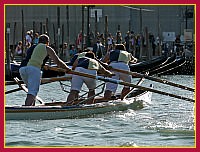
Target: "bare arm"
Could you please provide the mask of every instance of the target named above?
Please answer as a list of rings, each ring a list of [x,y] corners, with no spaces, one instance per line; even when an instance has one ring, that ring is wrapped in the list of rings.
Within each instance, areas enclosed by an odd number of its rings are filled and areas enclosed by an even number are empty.
[[[46,47],[47,51],[47,52],[51,59],[53,59],[53,60],[58,66],[59,67],[67,70],[67,72],[71,70],[62,60],[58,57],[53,49],[54,48],[52,48],[48,46]]]
[[[107,63],[109,62],[109,57],[110,53],[109,52],[107,53],[106,54],[103,59],[102,62]]]
[[[73,64],[72,69],[73,70],[75,70],[76,66],[77,68],[78,63],[78,59],[77,58]]]
[[[108,64],[103,62],[95,57],[95,60],[105,68],[105,69],[110,70]]]
[[[108,70],[106,70],[100,63],[99,66],[98,72],[104,74],[105,76],[112,77],[113,75],[113,73]]]
[[[131,59],[130,63],[134,63],[132,64],[137,63],[137,58],[136,58],[131,55]]]

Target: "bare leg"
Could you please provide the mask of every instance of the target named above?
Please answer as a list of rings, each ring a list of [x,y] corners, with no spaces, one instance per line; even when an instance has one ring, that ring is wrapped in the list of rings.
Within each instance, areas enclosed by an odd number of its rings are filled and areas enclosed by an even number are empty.
[[[72,103],[73,105],[74,100],[78,98],[78,93],[80,93],[76,90],[71,90],[69,95],[67,99],[67,104],[71,105]]]
[[[112,93],[112,91],[108,90],[106,90],[104,94],[104,98],[107,99],[111,99]]]
[[[95,95],[95,90],[89,90],[88,97],[88,98]],[[93,104],[94,102],[94,97],[90,99],[86,102],[89,104]]]
[[[130,92],[130,88],[127,88],[123,87],[121,94],[121,99],[123,100],[126,95]]]
[[[36,97],[30,94],[27,94],[27,96],[25,102],[25,106],[35,106],[35,103]]]

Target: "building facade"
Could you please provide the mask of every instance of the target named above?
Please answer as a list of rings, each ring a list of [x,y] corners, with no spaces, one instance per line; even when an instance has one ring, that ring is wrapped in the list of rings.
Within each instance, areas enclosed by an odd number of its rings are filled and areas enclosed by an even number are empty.
[[[94,5],[90,6],[86,5],[85,6],[79,5],[5,5],[5,25],[10,28],[10,33],[9,44],[14,45],[24,37],[25,37],[26,31],[31,30],[40,34],[44,33],[48,33],[51,39],[51,43],[56,43],[62,44],[62,42],[67,42],[70,44],[74,44],[80,31],[83,31],[84,35],[86,35],[91,32],[105,33],[105,29],[107,28],[108,32],[115,36],[117,31],[120,30],[123,38],[124,38],[127,31],[134,31],[135,34],[144,33],[144,28],[147,27],[149,32],[156,36],[159,36],[162,40],[162,32],[175,32],[175,35],[184,35],[184,29],[191,29],[193,34],[195,33],[195,5],[155,5],[131,5],[127,6],[121,5]],[[107,25],[105,19],[107,16]]]

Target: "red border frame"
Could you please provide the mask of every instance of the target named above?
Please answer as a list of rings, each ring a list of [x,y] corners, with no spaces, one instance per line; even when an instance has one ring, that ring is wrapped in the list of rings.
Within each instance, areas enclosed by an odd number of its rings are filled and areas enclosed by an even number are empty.
[[[185,151],[190,152],[199,151],[199,141],[200,143],[198,136],[198,113],[197,106],[198,102],[196,102],[196,117],[197,115],[196,122],[196,148],[44,148],[5,148],[4,145],[4,121],[1,121],[1,128],[0,137],[1,135],[0,150],[2,152],[6,151],[9,152],[16,152],[20,151],[20,152],[24,151],[33,152],[40,150],[42,151],[46,149],[50,152],[63,151],[70,150],[71,152],[84,151],[90,152],[95,151],[102,152],[106,150],[118,152],[124,151],[128,152],[135,151],[143,151],[148,152],[155,151],[153,152],[162,151],[173,151],[180,152]],[[199,45],[198,41],[199,39],[200,31],[198,27],[199,23],[199,19],[200,15],[198,14],[200,9],[199,3],[200,4],[199,0],[175,0],[171,1],[167,0],[159,1],[161,0],[142,0],[138,1],[134,0],[125,0],[127,1],[116,0],[109,3],[105,0],[102,1],[98,0],[90,2],[90,0],[78,0],[74,1],[64,0],[57,0],[56,3],[52,0],[43,0],[42,4],[176,4],[196,4],[196,57],[196,87],[199,83],[200,80],[197,79],[198,73],[198,64],[197,58],[199,55],[199,53],[197,49]],[[1,0],[0,3],[1,5],[0,14],[4,14],[4,4],[41,4],[41,1],[41,0],[27,1],[29,0],[18,0],[16,3],[16,0]],[[0,64],[2,71],[3,71],[4,67],[4,57],[5,53],[4,44],[4,15],[1,15],[0,18],[2,22],[1,27],[1,31],[0,44],[2,56],[1,54],[0,59]],[[4,120],[4,102],[3,104],[4,98],[4,91],[1,91],[0,94],[2,104],[0,104],[1,112],[1,120]],[[4,72],[1,72],[0,73],[0,84],[1,90],[4,90]],[[197,100],[199,95],[197,94],[198,90],[197,86],[196,89],[196,98]]]

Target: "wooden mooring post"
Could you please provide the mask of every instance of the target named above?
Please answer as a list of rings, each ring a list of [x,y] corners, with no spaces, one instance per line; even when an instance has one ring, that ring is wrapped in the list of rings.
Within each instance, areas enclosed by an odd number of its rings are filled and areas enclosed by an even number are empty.
[[[6,77],[11,78],[11,73],[12,75],[11,71],[10,58],[10,46],[9,42],[10,38],[9,40],[10,32],[10,23],[7,23],[6,30],[6,66],[5,73],[6,71],[5,75],[6,73]]]
[[[105,19],[105,41],[106,51],[108,48],[108,40],[107,42],[108,34],[108,16],[106,14]]]

